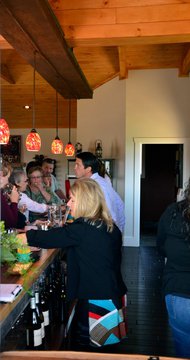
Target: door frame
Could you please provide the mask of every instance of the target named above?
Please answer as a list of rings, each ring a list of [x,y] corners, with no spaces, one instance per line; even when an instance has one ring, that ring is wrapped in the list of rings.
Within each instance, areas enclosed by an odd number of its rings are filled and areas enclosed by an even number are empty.
[[[183,187],[187,182],[190,175],[190,161],[188,160],[190,157],[190,138],[134,138],[135,149],[134,180],[134,238],[135,242],[132,246],[140,246],[140,208],[141,188],[141,184],[142,162],[142,144],[183,144]]]

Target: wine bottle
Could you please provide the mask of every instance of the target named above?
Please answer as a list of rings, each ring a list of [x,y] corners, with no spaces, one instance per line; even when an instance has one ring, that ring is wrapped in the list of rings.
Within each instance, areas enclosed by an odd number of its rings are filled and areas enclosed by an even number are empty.
[[[35,295],[36,309],[38,316],[41,322],[41,326],[42,338],[42,343],[45,337],[45,328],[44,317],[41,306],[40,301],[39,295],[39,291],[35,291]]]
[[[44,290],[43,289],[40,293],[40,297],[41,309],[44,317],[44,321],[45,331],[46,332],[47,325],[48,327],[50,323],[49,314],[49,308],[48,304]]]
[[[59,316],[58,318],[61,323],[65,323],[66,321],[66,299],[65,282],[65,275],[66,274],[62,273],[61,278],[61,283],[59,293],[58,311]]]
[[[35,298],[33,295],[30,300],[30,307],[27,325],[26,326],[26,337],[27,347],[30,349],[37,350],[41,350],[42,348],[42,339],[41,322],[36,310]]]
[[[39,279],[39,292],[41,308],[44,318],[45,334],[46,332],[46,330],[50,323],[49,314],[48,297],[48,295],[46,291],[45,284],[45,280],[46,278],[45,273],[42,273]]]

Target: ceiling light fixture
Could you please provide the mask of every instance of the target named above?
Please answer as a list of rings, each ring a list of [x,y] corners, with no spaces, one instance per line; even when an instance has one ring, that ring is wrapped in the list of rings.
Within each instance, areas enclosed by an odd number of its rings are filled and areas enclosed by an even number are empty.
[[[26,149],[29,151],[39,151],[41,147],[41,140],[40,136],[36,130],[35,127],[35,89],[35,83],[36,65],[36,51],[34,51],[34,62],[33,81],[33,119],[32,117],[33,123],[33,127],[31,131],[28,135],[26,139]]]
[[[75,154],[75,148],[73,144],[72,144],[70,140],[71,124],[71,98],[69,101],[69,141],[66,146],[65,149],[65,155],[69,157],[72,156],[76,155]]]
[[[58,94],[56,90],[56,136],[51,145],[51,150],[53,154],[62,154],[63,152],[63,143],[60,139],[58,135]]]
[[[2,111],[1,110],[2,110],[1,101],[2,96],[1,91],[1,85],[0,83],[0,145],[4,145],[8,143],[9,142],[10,132],[9,127],[5,119],[1,117],[2,115],[1,116]],[[1,51],[0,53],[0,67],[1,65]],[[1,70],[0,72],[1,74]]]

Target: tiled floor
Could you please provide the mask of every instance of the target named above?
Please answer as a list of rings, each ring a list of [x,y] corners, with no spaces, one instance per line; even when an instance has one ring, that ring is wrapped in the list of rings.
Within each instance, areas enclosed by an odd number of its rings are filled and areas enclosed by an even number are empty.
[[[164,259],[158,255],[155,245],[147,246],[144,244],[150,242],[150,238],[143,242],[139,248],[131,247],[125,247],[123,253],[123,261],[122,268],[124,279],[128,287],[128,325],[129,329],[128,334],[128,339],[121,344],[120,344],[118,352],[123,353],[155,355],[170,356],[175,356],[173,345],[167,319],[167,316],[164,303],[161,294],[161,280],[164,263]]]

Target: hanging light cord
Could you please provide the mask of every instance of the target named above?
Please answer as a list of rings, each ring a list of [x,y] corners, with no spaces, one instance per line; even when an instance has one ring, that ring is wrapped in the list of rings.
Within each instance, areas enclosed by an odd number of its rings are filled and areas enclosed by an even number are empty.
[[[69,144],[70,142],[70,136],[71,128],[70,130],[71,120],[71,100],[69,100]]]
[[[36,51],[34,51],[34,63],[33,78],[33,130],[35,127],[35,105],[36,101],[35,88],[36,72]]]
[[[56,137],[58,137],[58,94],[56,90]]]

